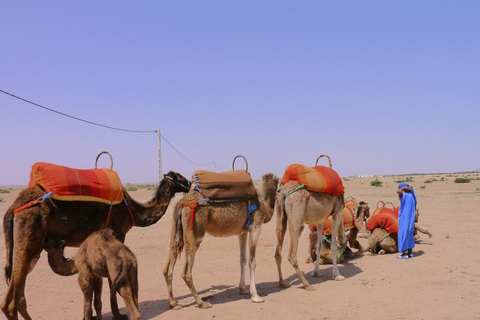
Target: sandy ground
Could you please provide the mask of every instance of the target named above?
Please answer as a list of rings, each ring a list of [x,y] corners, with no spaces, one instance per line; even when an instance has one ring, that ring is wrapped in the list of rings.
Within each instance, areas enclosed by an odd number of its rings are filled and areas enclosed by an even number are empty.
[[[474,179],[469,183],[454,183],[455,175],[412,175],[420,212],[420,224],[434,234],[432,239],[422,234],[414,250],[414,259],[398,260],[395,254],[376,256],[366,253],[339,265],[340,272],[347,278],[343,281],[331,281],[332,265],[321,266],[322,277],[309,276],[314,266],[305,262],[307,255],[308,233],[307,227],[301,237],[299,262],[301,269],[317,291],[306,292],[287,259],[288,233],[283,253],[283,274],[292,287],[285,289],[279,287],[274,255],[276,242],[275,231],[275,218],[263,226],[258,248],[256,276],[258,293],[266,299],[264,303],[256,304],[250,301],[249,295],[238,295],[239,269],[239,257],[237,237],[219,239],[208,235],[204,240],[196,257],[193,274],[196,287],[202,297],[214,306],[209,309],[198,309],[180,274],[185,258],[180,259],[175,269],[174,292],[176,299],[184,307],[180,310],[169,310],[166,285],[162,272],[168,253],[172,207],[158,223],[149,227],[132,229],[127,236],[126,243],[136,254],[139,265],[139,308],[143,319],[362,319],[480,319],[480,248],[477,241],[480,222],[480,174],[471,174]],[[81,319],[83,298],[75,277],[62,277],[54,274],[49,268],[44,252],[35,268],[27,279],[26,296],[30,315],[35,319]],[[354,179],[344,182],[347,196],[368,202],[373,211],[379,201],[398,203],[395,191],[399,177],[380,177],[383,187],[370,187],[371,178]],[[5,200],[0,203],[0,218],[20,191],[16,189],[10,193],[0,195]],[[103,319],[111,319],[108,291],[108,286],[105,281],[103,293]],[[144,188],[130,193],[136,199],[146,203],[154,193]],[[4,237],[0,241],[0,264],[3,268],[5,261]],[[359,239],[363,245],[367,243],[368,235],[362,232]],[[0,294],[2,298],[6,290],[5,281],[0,282]],[[122,313],[126,313],[122,299],[118,297]],[[439,180],[431,183],[424,183],[429,179]],[[73,254],[75,249],[68,249],[67,254]]]

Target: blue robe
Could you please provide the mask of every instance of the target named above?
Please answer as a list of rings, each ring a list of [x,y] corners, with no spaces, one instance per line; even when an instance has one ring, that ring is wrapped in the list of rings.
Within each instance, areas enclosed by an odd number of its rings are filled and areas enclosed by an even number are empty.
[[[401,254],[406,250],[415,248],[414,231],[415,218],[416,204],[416,197],[412,187],[411,189],[411,193],[403,192],[403,196],[400,197],[401,204],[400,206],[398,220],[399,224],[398,239],[398,249]]]

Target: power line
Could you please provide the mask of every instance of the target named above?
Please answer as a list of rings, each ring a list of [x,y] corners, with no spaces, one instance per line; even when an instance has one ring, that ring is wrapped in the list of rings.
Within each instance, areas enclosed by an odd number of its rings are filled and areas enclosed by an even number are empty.
[[[0,93],[1,92],[15,98],[36,106],[44,109],[61,115],[67,117],[90,124],[110,129],[115,130],[127,132],[140,133],[158,133],[158,130],[132,130],[119,128],[105,125],[75,117],[58,111],[41,105],[10,93],[0,89]],[[160,137],[164,139],[171,148],[181,156],[188,161],[194,164],[201,166],[206,166],[210,165],[214,163],[213,161],[207,164],[200,164],[193,161],[189,159],[177,150],[164,136],[160,134]]]

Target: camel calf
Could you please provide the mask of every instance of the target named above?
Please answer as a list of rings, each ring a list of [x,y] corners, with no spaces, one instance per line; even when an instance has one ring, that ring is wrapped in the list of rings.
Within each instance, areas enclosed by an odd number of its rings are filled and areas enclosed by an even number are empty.
[[[78,273],[78,283],[84,295],[84,320],[96,319],[92,315],[92,298],[94,295],[94,304],[97,320],[102,320],[102,309],[101,295],[102,287],[102,278],[108,278],[111,290],[110,295],[115,296],[117,291],[123,299],[131,319],[139,320],[141,319],[138,307],[138,292],[137,261],[135,256],[129,248],[113,236],[113,232],[110,228],[91,233],[82,244],[74,257],[70,259],[65,259],[64,254],[65,243],[52,238],[48,239],[45,249],[48,253],[48,262],[54,272],[63,276],[69,276]],[[121,318],[127,319],[126,315]]]

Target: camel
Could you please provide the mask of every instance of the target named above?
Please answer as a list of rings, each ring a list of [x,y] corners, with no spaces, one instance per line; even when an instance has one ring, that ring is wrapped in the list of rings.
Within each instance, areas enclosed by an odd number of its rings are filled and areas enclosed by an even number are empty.
[[[149,226],[157,222],[165,213],[172,197],[178,192],[184,192],[188,190],[188,180],[178,173],[171,171],[164,175],[154,198],[145,204],[136,201],[123,189],[125,203],[114,204],[109,215],[109,205],[104,203],[84,201],[59,201],[49,197],[42,201],[48,192],[37,186],[28,188],[22,191],[5,214],[3,223],[6,249],[6,257],[5,276],[8,286],[2,302],[0,308],[9,320],[18,320],[18,312],[27,320],[32,320],[27,311],[27,305],[24,293],[27,275],[31,272],[39,258],[45,244],[45,239],[52,237],[57,237],[65,242],[65,246],[78,247],[92,232],[108,227],[113,229],[113,235],[123,243],[126,235],[132,226],[144,227]],[[114,319],[121,319],[125,318],[119,313],[115,294],[111,299],[111,308]],[[35,200],[36,204],[14,214],[15,209]]]
[[[380,227],[376,227],[370,234],[367,250],[374,254],[389,254],[398,252],[398,239],[397,234],[391,233]],[[427,234],[430,238],[433,236],[428,230],[424,229],[418,225],[419,210],[416,209],[415,217],[414,234],[415,241],[419,241],[419,233]],[[398,207],[394,209],[398,211]]]
[[[108,278],[112,285],[112,290],[111,295],[115,295],[117,291],[123,298],[131,320],[141,320],[140,313],[138,309],[138,279],[137,274],[138,270],[136,257],[129,248],[113,236],[113,229],[105,229],[92,233],[86,238],[73,258],[67,260],[64,257],[65,242],[56,240],[49,238],[45,249],[48,253],[48,262],[54,272],[63,276],[69,276],[78,273],[78,282],[84,296],[83,320],[92,320],[90,319],[102,320],[102,306],[101,297],[103,278]],[[96,318],[92,316],[92,297],[94,297],[94,303]]]
[[[202,194],[193,189],[188,193],[177,203],[172,223],[172,229],[169,256],[163,272],[167,284],[170,308],[177,310],[183,307],[174,299],[172,285],[174,266],[184,247],[186,256],[184,268],[181,275],[191,292],[199,308],[208,308],[213,307],[210,303],[203,301],[196,291],[193,280],[192,270],[196,253],[206,233],[218,237],[224,237],[238,235],[240,247],[240,271],[239,294],[245,294],[249,292],[245,283],[245,274],[247,242],[248,234],[249,252],[250,287],[251,301],[259,303],[265,300],[257,294],[255,275],[256,259],[256,248],[260,233],[262,224],[269,222],[273,216],[274,199],[278,184],[278,177],[268,172],[262,178],[262,189],[260,193],[256,191],[255,199],[251,200],[251,204],[256,206],[249,218],[249,204],[245,201],[209,201],[197,206],[194,212],[188,207],[183,206],[193,202],[201,202],[205,200]],[[191,221],[193,213],[195,219]]]
[[[298,265],[297,255],[298,247],[298,240],[304,228],[304,224],[317,225],[317,229],[323,230],[323,224],[329,215],[333,215],[332,234],[332,247],[337,247],[337,240],[342,247],[346,242],[344,232],[343,217],[342,212],[344,205],[344,200],[343,195],[335,196],[326,193],[310,191],[302,187],[297,181],[291,180],[285,184],[277,195],[274,210],[277,216],[277,223],[276,227],[277,243],[275,255],[279,278],[280,287],[285,288],[291,286],[285,282],[282,275],[281,266],[282,255],[281,255],[283,243],[286,231],[288,225],[290,237],[290,246],[288,259],[307,291],[311,291],[316,290],[305,278]],[[332,260],[333,266],[332,270],[334,280],[345,280],[345,277],[341,276],[337,267],[337,256],[333,255]],[[319,264],[320,256],[318,254],[312,276],[320,276]],[[320,238],[316,245],[321,253],[323,244]],[[341,238],[339,242],[337,236]]]
[[[362,247],[357,238],[359,232],[365,219],[369,218],[369,208],[367,203],[363,201],[357,204],[354,199],[349,202],[347,198],[347,204],[343,210],[344,224],[348,243],[350,247],[345,244],[345,248],[337,249],[338,253],[337,262],[340,263],[345,259],[343,257],[352,258],[356,255],[351,249],[352,248],[358,249],[357,253],[364,253],[367,249]],[[323,242],[323,249],[320,256],[320,264],[332,264],[331,237],[331,230],[327,230],[327,232],[324,231]],[[317,254],[316,245],[318,241],[318,234],[316,225],[310,226],[309,245],[309,252],[310,254],[306,261],[308,263],[315,261]],[[329,216],[325,223],[331,224],[332,217]],[[352,214],[354,214],[354,220],[352,219]],[[350,217],[350,220],[345,218]]]

